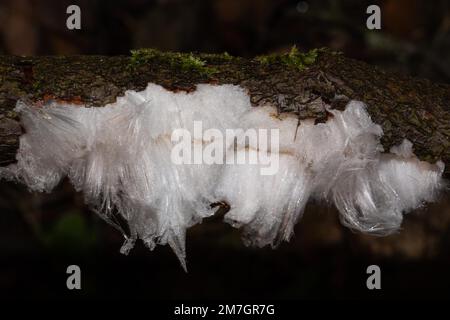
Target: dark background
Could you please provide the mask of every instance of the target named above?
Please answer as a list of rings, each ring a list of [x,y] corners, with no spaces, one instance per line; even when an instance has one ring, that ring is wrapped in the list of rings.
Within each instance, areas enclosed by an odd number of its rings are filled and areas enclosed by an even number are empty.
[[[450,293],[450,198],[444,194],[437,204],[429,205],[407,216],[401,233],[383,238],[357,234],[339,225],[335,209],[309,205],[303,219],[297,226],[295,237],[275,250],[246,248],[239,239],[239,231],[221,222],[221,216],[213,217],[188,231],[187,248],[189,273],[185,274],[168,247],[158,247],[151,253],[139,242],[127,257],[118,253],[123,240],[120,234],[101,220],[84,205],[82,194],[76,194],[66,180],[51,194],[29,194],[25,187],[0,181],[0,298],[152,298],[171,299],[266,298],[285,299],[308,298],[448,298]],[[347,55],[393,71],[450,83],[450,3],[446,1],[391,0],[375,1],[205,0],[56,1],[0,0],[0,54],[28,55],[129,54],[130,49],[146,47],[180,51],[224,52],[249,57],[260,54],[286,51],[294,44],[302,50],[326,46],[343,52]],[[382,11],[382,30],[369,31],[365,26],[367,5],[378,3]],[[374,292],[366,289],[366,267],[372,264],[380,265],[382,273],[382,290]],[[82,291],[66,290],[66,267],[71,264],[80,265],[82,272]],[[72,31],[66,29],[66,7],[74,3],[81,7],[82,30]],[[424,215],[432,217],[421,222]]]

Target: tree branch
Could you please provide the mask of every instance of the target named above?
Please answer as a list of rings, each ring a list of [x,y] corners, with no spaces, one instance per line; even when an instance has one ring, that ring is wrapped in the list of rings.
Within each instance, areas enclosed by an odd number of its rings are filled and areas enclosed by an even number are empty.
[[[450,86],[391,73],[322,48],[311,56],[303,56],[305,64],[290,63],[292,53],[282,56],[269,56],[252,59],[235,58],[228,55],[213,55],[209,54],[187,55],[157,52],[153,50],[136,52],[130,57],[122,56],[106,57],[102,56],[0,57],[0,166],[14,162],[21,131],[18,116],[13,110],[18,99],[29,99],[34,102],[41,103],[53,99],[96,106],[101,106],[112,102],[127,90],[143,90],[149,82],[159,84],[168,89],[192,91],[197,83],[235,84],[246,88],[254,105],[270,103],[278,107],[281,112],[294,112],[300,119],[313,118],[318,122],[327,120],[326,103],[335,108],[342,108],[348,100],[355,99],[365,102],[373,121],[381,125],[384,132],[382,143],[386,150],[406,138],[413,142],[416,155],[421,159],[431,162],[441,159],[446,165],[446,177],[450,172]]]

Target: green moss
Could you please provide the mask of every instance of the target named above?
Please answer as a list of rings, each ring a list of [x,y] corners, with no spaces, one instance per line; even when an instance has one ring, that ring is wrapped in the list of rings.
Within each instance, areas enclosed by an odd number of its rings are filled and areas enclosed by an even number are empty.
[[[299,52],[295,44],[288,53],[282,54],[273,54],[260,56],[256,57],[257,61],[264,65],[277,64],[282,64],[291,67],[295,68],[301,71],[307,68],[308,66],[313,64],[316,60],[321,49],[314,49],[304,53]]]
[[[232,61],[235,57],[226,52],[219,54],[205,53],[200,55],[202,59],[203,58],[209,60],[207,61],[216,62],[227,62]]]
[[[225,52],[217,56],[220,56],[223,60],[230,61],[234,58],[234,57],[229,54],[228,52]]]
[[[149,63],[159,63],[167,65],[179,71],[188,72],[197,72],[202,75],[209,76],[217,72],[217,70],[211,67],[207,67],[205,61],[196,56],[192,53],[164,52],[154,49],[139,49],[137,50],[132,50],[131,52],[130,67],[134,69],[141,65]]]
[[[44,82],[40,79],[36,80],[34,80],[32,84],[32,88],[34,92],[37,92],[41,90],[43,83]]]

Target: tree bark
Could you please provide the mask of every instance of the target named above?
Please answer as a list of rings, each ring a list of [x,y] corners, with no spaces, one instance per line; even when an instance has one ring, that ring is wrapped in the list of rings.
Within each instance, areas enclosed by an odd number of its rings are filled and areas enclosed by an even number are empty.
[[[315,62],[302,70],[279,62],[263,63],[257,59],[248,59],[217,55],[199,54],[194,56],[205,62],[205,67],[212,69],[212,73],[200,72],[196,69],[181,68],[163,59],[152,59],[137,63],[132,57],[122,56],[107,57],[103,56],[76,56],[24,57],[0,56],[0,167],[14,162],[21,132],[18,115],[13,110],[18,99],[28,99],[35,103],[44,103],[51,99],[96,106],[101,106],[112,102],[127,90],[143,90],[149,82],[161,85],[168,89],[192,91],[197,83],[228,84],[239,85],[247,89],[254,106],[270,102],[282,112],[292,112],[298,115],[299,119],[312,118],[319,122],[327,120],[326,103],[335,108],[342,108],[351,98],[365,102],[373,121],[382,126],[384,133],[382,144],[386,150],[406,138],[413,142],[416,155],[421,159],[431,162],[441,159],[446,165],[445,176],[450,176],[450,85],[433,83],[427,80],[413,78],[392,73],[328,50],[320,50]]]
[[[113,101],[127,90],[143,90],[150,81],[171,90],[193,91],[197,83],[234,84],[247,88],[253,106],[269,103],[275,105],[280,112],[294,112],[300,119],[313,118],[318,122],[327,120],[326,104],[342,109],[350,99],[365,101],[373,121],[381,125],[384,132],[382,143],[386,150],[406,138],[413,142],[416,154],[420,159],[433,162],[441,158],[446,164],[445,176],[450,177],[450,86],[391,73],[327,50],[321,50],[315,62],[302,71],[279,62],[263,63],[256,59],[231,58],[227,56],[199,54],[194,56],[206,62],[205,67],[214,69],[213,73],[201,72],[197,69],[187,70],[171,63],[166,59],[151,59],[137,63],[130,57],[122,56],[22,57],[0,56],[0,167],[14,162],[22,132],[18,116],[14,110],[17,99],[26,99],[37,104],[42,104],[52,99],[94,106],[102,106]],[[297,228],[297,241],[301,241],[301,248],[308,244],[315,247],[338,247],[348,240],[353,249],[367,255],[382,257],[399,257],[414,258],[431,257],[446,252],[450,225],[449,197],[445,197],[439,204],[431,205],[427,213],[408,216],[401,233],[384,238],[378,238],[351,232],[339,226],[337,215],[321,214],[319,209],[314,208],[314,214],[307,214]]]

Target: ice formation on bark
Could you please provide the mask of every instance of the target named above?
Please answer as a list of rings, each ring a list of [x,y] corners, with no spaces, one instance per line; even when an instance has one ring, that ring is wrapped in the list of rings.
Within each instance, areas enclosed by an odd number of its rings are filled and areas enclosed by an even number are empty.
[[[399,229],[403,214],[420,206],[426,201],[432,201],[442,187],[441,177],[444,167],[443,163],[439,162],[434,165],[419,160],[413,155],[411,142],[404,140],[402,144],[391,149],[391,153],[384,153],[380,141],[382,130],[380,126],[372,122],[362,102],[351,101],[344,111],[329,110],[332,116],[326,123],[315,124],[310,120],[298,121],[293,116],[285,115],[277,116],[275,108],[267,107],[256,108],[247,112],[242,118],[241,124],[245,128],[279,128],[280,134],[279,158],[280,163],[278,172],[272,176],[264,176],[259,173],[258,165],[227,165],[217,189],[217,196],[230,204],[230,210],[225,217],[231,224],[244,229],[244,238],[248,243],[263,246],[269,244],[274,246],[282,240],[290,240],[295,223],[302,214],[307,201],[311,198],[332,203],[337,207],[343,224],[363,232],[386,234]],[[255,146],[248,145],[237,152],[257,152]]]
[[[373,123],[361,102],[351,101],[344,111],[328,110],[332,117],[325,123],[314,124],[312,120],[298,121],[293,114],[276,114],[276,109],[270,106],[251,107],[248,95],[241,87],[230,85],[199,85],[193,93],[174,93],[152,83],[142,92],[128,91],[114,103],[98,109],[55,102],[39,107],[19,101],[16,110],[20,112],[25,133],[21,138],[16,164],[0,169],[0,178],[21,181],[31,190],[49,192],[67,175],[77,191],[82,191],[88,204],[106,220],[121,230],[126,239],[121,251],[127,253],[138,237],[152,250],[156,244],[170,244],[185,268],[185,234],[187,228],[213,214],[212,203],[226,201],[231,209],[225,216],[225,220],[243,229],[246,243],[260,246],[273,245],[290,238],[308,200],[315,199],[334,204],[340,212],[343,224],[363,232],[388,233],[399,228],[403,214],[420,206],[426,201],[432,201],[442,185],[443,163],[430,164],[419,160],[413,155],[411,142],[406,141],[385,154],[380,144],[381,127]],[[195,145],[204,147],[220,138],[213,141],[195,132],[194,121],[200,121],[204,130],[215,129],[224,134],[227,129],[278,129],[280,139],[276,149],[241,139],[236,144],[223,141],[226,149],[238,154],[257,155],[264,152],[279,157],[278,171],[271,175],[261,175],[261,164],[175,164],[170,157],[175,143],[170,138],[175,129],[186,129],[192,136],[192,154],[199,152]],[[231,152],[224,154],[224,160],[230,157]]]

